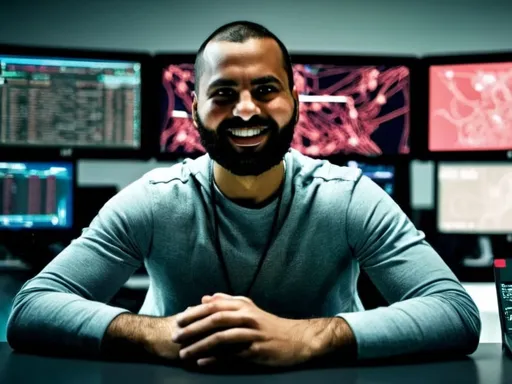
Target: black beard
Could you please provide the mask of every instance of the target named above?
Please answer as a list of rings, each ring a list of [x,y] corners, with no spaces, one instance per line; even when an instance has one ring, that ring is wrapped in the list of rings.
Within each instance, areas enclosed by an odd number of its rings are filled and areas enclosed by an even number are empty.
[[[239,176],[257,176],[267,171],[276,166],[283,160],[284,156],[289,150],[293,139],[296,122],[296,118],[298,111],[298,103],[294,101],[294,112],[289,122],[280,129],[276,122],[270,118],[266,119],[255,116],[248,121],[244,121],[240,118],[233,118],[222,122],[219,126],[216,131],[205,126],[196,113],[196,121],[201,140],[202,145],[211,158],[228,171]],[[267,140],[262,149],[258,152],[249,150],[240,153],[233,147],[228,138],[228,129],[233,128],[254,127],[263,126],[268,127],[269,131]]]

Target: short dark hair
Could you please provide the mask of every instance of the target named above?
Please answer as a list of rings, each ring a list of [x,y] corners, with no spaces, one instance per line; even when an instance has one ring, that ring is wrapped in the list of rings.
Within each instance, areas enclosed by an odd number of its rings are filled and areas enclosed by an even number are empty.
[[[210,41],[222,41],[227,42],[242,43],[250,39],[260,39],[269,38],[275,40],[279,46],[283,56],[283,65],[286,71],[288,78],[288,83],[290,91],[293,89],[294,84],[292,62],[288,50],[279,38],[262,25],[248,21],[235,21],[224,25],[215,30],[202,44],[197,52],[194,66],[195,74],[195,91],[197,95],[199,91],[199,85],[200,79],[204,71],[204,66],[203,53],[205,48]]]

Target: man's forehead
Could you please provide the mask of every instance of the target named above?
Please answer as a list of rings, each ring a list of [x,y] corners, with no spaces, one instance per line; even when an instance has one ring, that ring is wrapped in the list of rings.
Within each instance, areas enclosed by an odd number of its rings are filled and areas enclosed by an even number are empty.
[[[260,64],[273,69],[282,68],[283,64],[281,51],[278,44],[273,39],[249,39],[242,43],[238,43],[222,41],[212,41],[208,43],[203,52],[204,73],[212,75],[230,66],[237,65],[246,66]]]

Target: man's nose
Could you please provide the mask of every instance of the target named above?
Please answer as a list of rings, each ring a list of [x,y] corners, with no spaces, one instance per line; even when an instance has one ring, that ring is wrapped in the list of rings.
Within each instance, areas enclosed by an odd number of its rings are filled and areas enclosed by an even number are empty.
[[[261,113],[260,109],[254,101],[250,92],[246,91],[240,92],[240,98],[235,106],[233,111],[233,115],[241,118],[246,121],[250,120],[253,116]]]

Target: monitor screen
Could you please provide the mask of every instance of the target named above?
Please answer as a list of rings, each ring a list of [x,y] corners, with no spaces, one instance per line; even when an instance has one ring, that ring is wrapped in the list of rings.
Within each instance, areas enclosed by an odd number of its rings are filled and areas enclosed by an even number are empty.
[[[502,331],[512,336],[512,267],[511,265],[512,261],[510,258],[504,259],[500,259],[496,258],[494,261],[494,268],[495,282],[498,295],[499,313],[502,327]]]
[[[131,62],[70,58],[3,55],[0,51],[0,146],[18,146],[72,148],[138,149],[141,145],[141,62]]]
[[[73,200],[74,174],[73,163],[66,163],[0,162],[0,229],[48,229],[71,228],[73,221]]]
[[[395,166],[391,165],[387,165],[371,164],[363,163],[356,161],[348,161],[347,166],[361,169],[363,174],[371,179],[377,184],[386,192],[393,198],[395,194]]]
[[[512,95],[512,62],[506,63],[435,65],[429,66],[429,136],[428,147],[431,152],[439,152],[504,151],[512,149],[512,116],[510,106]]]
[[[294,69],[294,79],[299,95],[299,121],[296,127],[292,147],[306,155],[319,158],[346,154],[354,154],[366,156],[409,154],[410,89],[410,69],[405,66],[367,66],[309,65],[295,64]],[[201,154],[205,152],[200,142],[200,137],[191,120],[192,92],[194,88],[194,67],[192,63],[179,63],[164,66],[162,74],[163,96],[161,100],[161,120],[160,153],[172,153],[184,157]]]
[[[494,234],[507,234],[512,233],[512,164],[502,163],[439,163],[437,171],[437,222],[438,229],[441,233]]]
[[[409,118],[410,110],[409,69],[404,66],[347,66],[314,64],[316,65],[303,65],[295,64],[294,68],[295,74],[295,84],[299,93],[300,115],[292,146],[308,156],[321,157],[343,154],[357,154],[367,156],[405,154],[409,153]]]

